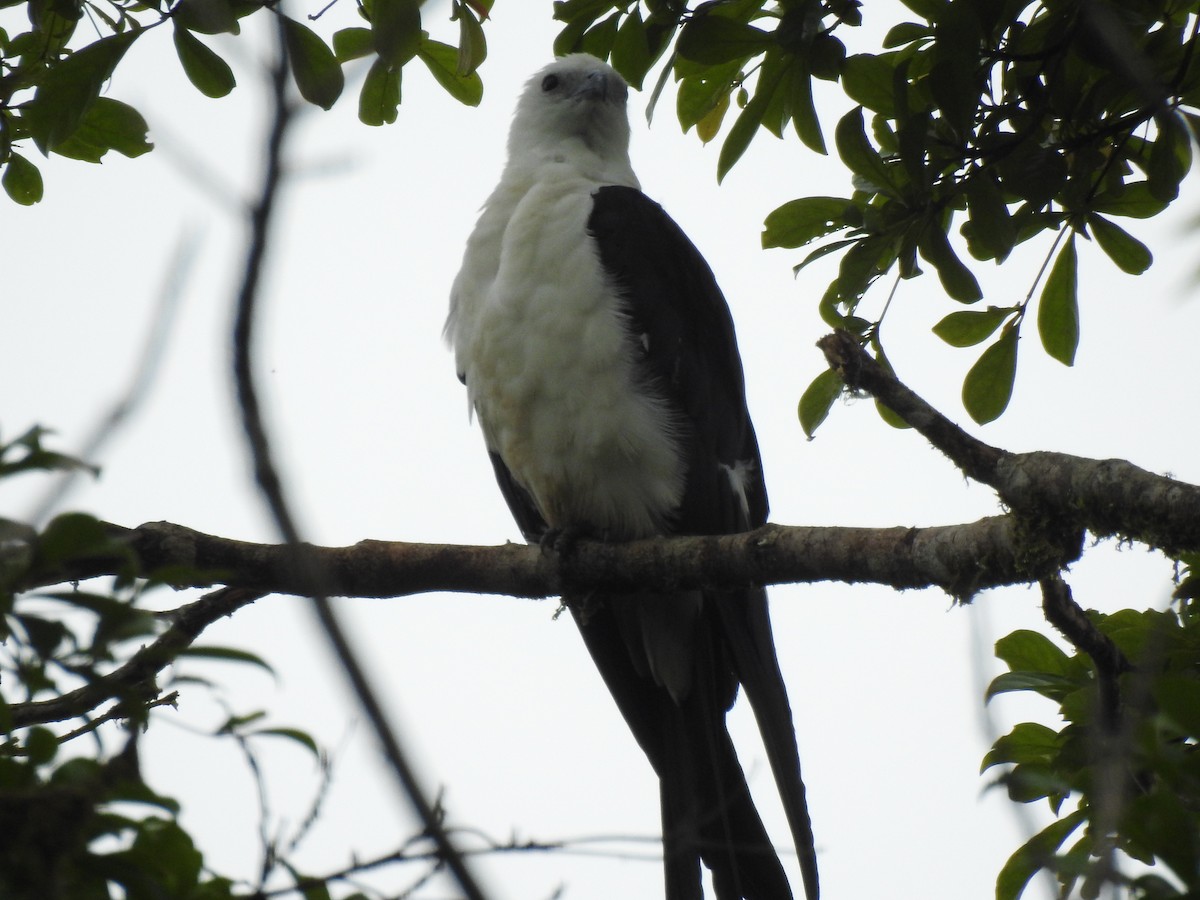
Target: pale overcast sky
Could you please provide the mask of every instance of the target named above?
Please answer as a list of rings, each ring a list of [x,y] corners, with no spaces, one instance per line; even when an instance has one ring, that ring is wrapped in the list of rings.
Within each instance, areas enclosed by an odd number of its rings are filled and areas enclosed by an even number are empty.
[[[400,121],[380,130],[358,125],[350,94],[332,113],[309,112],[288,146],[292,178],[279,210],[260,320],[259,370],[275,444],[307,538],[336,545],[368,538],[483,544],[520,539],[499,494],[440,334],[448,291],[476,211],[500,172],[510,111],[524,80],[551,57],[550,3],[496,3],[482,107],[472,111],[450,101],[416,61],[406,69]],[[146,113],[158,149],[140,160],[111,159],[99,167],[55,159],[45,165],[46,199],[31,210],[5,205],[4,326],[0,331],[1,423],[8,437],[37,422],[57,430],[61,447],[75,447],[130,377],[175,245],[185,239],[195,252],[162,368],[145,406],[102,456],[103,476],[72,494],[67,505],[125,525],[165,519],[231,538],[275,539],[254,487],[235,417],[228,368],[229,324],[245,231],[229,201],[254,189],[265,103],[244,41],[211,41],[237,63],[240,85],[230,98],[209,101],[187,85],[165,31],[140,39],[109,90]],[[993,896],[995,873],[1024,837],[1010,805],[977,771],[990,740],[979,703],[984,684],[999,670],[989,650],[995,638],[1019,626],[1046,631],[1035,589],[990,591],[964,610],[939,593],[814,584],[772,590],[777,645],[791,694],[827,899],[883,897],[955,900]],[[433,595],[407,599],[339,602],[432,792],[442,785],[450,822],[502,839],[656,835],[660,825],[656,781],[596,674],[569,618],[554,621],[555,601]],[[764,133],[720,188],[715,182],[716,148],[679,134],[668,99],[647,129],[643,95],[633,95],[634,162],[647,192],[663,203],[709,259],[734,309],[776,522],[786,524],[921,525],[966,522],[999,511],[991,493],[970,484],[918,436],[886,427],[866,400],[837,406],[814,442],[806,442],[794,414],[800,392],[823,366],[813,342],[826,331],[815,310],[832,268],[790,273],[801,253],[759,249],[762,218],[787,198],[852,190],[840,163]],[[1190,298],[1197,241],[1188,200],[1161,221],[1129,227],[1156,250],[1157,264],[1142,279],[1122,275],[1091,245],[1081,247],[1082,342],[1074,370],[1048,360],[1029,334],[1010,412],[976,434],[999,447],[1114,456],[1197,483],[1197,419],[1177,395],[1193,391],[1200,312]],[[413,829],[300,599],[270,596],[211,630],[204,641],[254,649],[278,668],[279,680],[232,665],[185,666],[225,684],[221,696],[237,712],[268,709],[270,723],[308,728],[335,751],[334,781],[321,821],[298,857],[315,874],[396,847]],[[200,688],[185,688],[178,711],[158,713],[142,747],[147,779],[184,803],[184,821],[219,872],[252,878],[257,864],[256,797],[235,748],[192,735],[226,717]],[[493,897],[510,899],[652,897],[662,893],[659,862],[562,853],[489,858],[476,864]],[[977,353],[944,347],[928,328],[954,307],[930,275],[902,285],[884,331],[898,374],[951,417],[965,423],[958,387]],[[1082,605],[1104,609],[1167,603],[1171,566],[1158,555],[1107,543],[1090,551],[1068,577]],[[272,812],[294,826],[317,782],[310,759],[288,746],[268,748]],[[744,766],[778,844],[788,835],[751,718],[741,709],[733,717]],[[1023,298],[1049,242],[1019,250],[1002,273],[980,265],[988,303],[1007,306]],[[19,518],[43,487],[27,481],[0,490],[0,514]],[[989,710],[999,730],[1050,708],[1005,697]],[[826,91],[821,110],[827,135],[850,102]],[[435,35],[453,41],[456,27],[431,3],[425,14]],[[899,4],[878,2],[865,10],[877,33]],[[350,6],[327,14],[328,29],[355,22]],[[618,853],[654,857],[654,844],[617,844]],[[444,881],[419,896],[453,896]],[[384,883],[406,884],[410,875],[387,872]],[[887,286],[864,307],[877,313]],[[191,599],[157,595],[163,606]]]

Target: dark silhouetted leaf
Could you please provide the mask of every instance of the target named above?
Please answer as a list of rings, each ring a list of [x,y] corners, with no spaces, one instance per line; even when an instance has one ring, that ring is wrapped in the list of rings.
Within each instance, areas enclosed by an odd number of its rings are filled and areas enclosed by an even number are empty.
[[[972,303],[982,299],[982,291],[974,275],[961,261],[954,252],[945,233],[935,221],[928,221],[922,231],[918,244],[921,256],[931,264],[936,270],[943,288],[952,299],[964,303]]]
[[[1079,315],[1077,297],[1077,257],[1073,232],[1056,258],[1039,298],[1037,322],[1039,335],[1044,348],[1049,355],[1065,365],[1072,366],[1079,341]]]
[[[1028,841],[1011,856],[997,876],[995,900],[1018,900],[1029,883],[1046,862],[1058,849],[1070,834],[1087,821],[1087,811],[1076,811],[1052,823]]]
[[[764,248],[780,247],[787,248],[801,247],[816,238],[830,233],[846,226],[845,213],[852,202],[846,199],[831,197],[807,197],[788,202],[771,212],[766,218],[761,240]]]
[[[41,76],[34,96],[23,108],[22,120],[38,148],[44,153],[56,148],[75,133],[118,63],[141,31],[131,31],[105,37],[79,50],[49,69]]]
[[[109,150],[114,150],[128,157],[135,157],[150,151],[153,145],[147,140],[148,126],[141,114],[131,106],[107,97],[100,97],[89,109],[80,125],[70,138],[58,145],[55,152],[61,155],[90,162],[99,162]]]
[[[235,78],[229,65],[217,54],[184,28],[176,27],[174,31],[174,42],[177,54],[185,73],[194,86],[209,98],[217,98],[225,96],[232,91],[236,84]]]
[[[676,45],[677,52],[685,59],[707,65],[716,65],[739,59],[744,59],[761,52],[773,43],[772,36],[763,30],[721,15],[706,14],[696,16],[689,20],[680,33]]]
[[[398,115],[398,106],[401,100],[402,69],[393,69],[381,58],[376,58],[369,70],[360,93],[358,116],[363,123],[372,126],[378,126],[395,123]]]
[[[984,310],[964,310],[952,313],[946,316],[933,327],[933,332],[947,344],[957,347],[973,346],[987,339],[1015,312],[1015,308],[1011,307],[1000,308],[991,306]]]
[[[840,157],[850,170],[864,179],[880,192],[886,193],[898,198],[899,194],[887,166],[866,136],[862,111],[860,106],[844,116],[835,128],[835,142]]]
[[[634,88],[641,90],[646,76],[657,55],[656,48],[650,46],[647,30],[639,9],[635,6],[623,19],[613,42],[610,62]]]
[[[284,32],[294,80],[301,95],[307,101],[324,109],[330,109],[340,96],[344,86],[344,77],[340,66],[332,50],[311,29],[294,19],[283,17]]]
[[[374,39],[370,29],[362,27],[348,27],[334,33],[332,41],[335,58],[341,63],[367,56],[375,52],[374,47]]]
[[[43,197],[43,181],[37,166],[15,152],[10,154],[0,181],[7,195],[14,201],[22,205],[31,205],[40,201]]]
[[[1091,206],[1094,211],[1110,215],[1143,219],[1156,216],[1168,206],[1167,202],[1154,196],[1145,181],[1125,185],[1118,193],[1102,193],[1097,196]]]
[[[1016,372],[1018,334],[1012,326],[1005,328],[998,340],[987,348],[968,372],[963,382],[962,397],[964,407],[973,420],[980,424],[985,424],[998,418],[1005,410],[1011,398]]]
[[[229,33],[238,34],[240,30],[237,14],[228,0],[182,0],[173,9],[172,20],[175,26],[189,31],[207,34]]]
[[[1087,224],[1096,242],[1100,247],[1118,267],[1129,274],[1140,274],[1149,268],[1153,260],[1151,252],[1143,243],[1112,222],[1098,215],[1093,214],[1088,217]]]
[[[420,0],[373,0],[371,7],[371,24],[376,50],[381,58],[394,68],[402,67],[416,55],[422,43]]]
[[[989,173],[977,170],[967,180],[965,186],[969,217],[969,228],[964,228],[963,234],[967,237],[969,249],[976,258],[1003,261],[1012,250],[1017,238],[1016,228],[999,189]]]
[[[846,58],[842,72],[842,87],[850,98],[869,109],[891,117],[895,113],[894,82],[896,73],[893,55],[858,54]]]

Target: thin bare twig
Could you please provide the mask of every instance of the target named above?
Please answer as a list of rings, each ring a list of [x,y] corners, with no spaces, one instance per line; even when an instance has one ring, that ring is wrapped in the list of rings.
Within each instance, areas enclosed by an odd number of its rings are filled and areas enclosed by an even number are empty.
[[[281,186],[283,145],[292,112],[287,96],[288,59],[283,19],[279,20],[277,60],[271,71],[271,87],[274,113],[267,144],[266,164],[261,191],[250,215],[251,235],[237,306],[234,328],[234,371],[238,403],[253,460],[256,479],[289,550],[298,550],[301,540],[273,460],[253,378],[252,361],[252,341],[256,304],[274,204]],[[483,900],[484,895],[442,825],[441,817],[427,800],[415,774],[333,610],[326,591],[319,588],[323,576],[310,555],[291,553],[293,564],[307,575],[306,580],[316,588],[309,593],[316,615],[341,664],[355,694],[381,744],[385,756],[400,785],[468,900]]]

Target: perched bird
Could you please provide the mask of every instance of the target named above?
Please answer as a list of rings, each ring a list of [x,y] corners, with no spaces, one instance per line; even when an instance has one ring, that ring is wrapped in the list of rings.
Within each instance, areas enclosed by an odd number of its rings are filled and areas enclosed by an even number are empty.
[[[746,406],[742,368],[728,307],[706,262],[673,220],[641,191],[629,161],[628,86],[612,68],[594,57],[577,53],[557,60],[532,77],[519,100],[509,138],[507,164],[471,235],[453,289],[446,332],[505,498],[524,536],[532,542],[571,532],[617,541],[664,535],[710,535],[749,531],[767,520],[767,499],[757,441]],[[718,900],[784,900],[793,893],[749,792],[724,720],[741,684],[752,705],[792,832],[809,900],[819,897],[816,861],[791,712],[772,641],[765,590],[591,593],[564,599],[617,705],[660,779],[667,900],[702,899],[700,860],[709,868]]]

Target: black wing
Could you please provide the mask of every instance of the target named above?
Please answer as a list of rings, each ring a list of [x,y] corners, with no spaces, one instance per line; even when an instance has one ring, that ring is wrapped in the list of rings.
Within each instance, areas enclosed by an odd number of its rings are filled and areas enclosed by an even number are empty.
[[[756,438],[746,405],[742,367],[728,306],[705,259],[664,210],[636,189],[610,185],[596,191],[587,229],[596,241],[602,264],[625,304],[633,349],[647,388],[667,398],[682,414],[688,433],[682,437],[687,452],[688,476],[683,502],[673,524],[677,534],[715,534],[745,531],[765,523],[769,505]],[[742,511],[740,498],[731,490],[729,470],[743,466],[748,510]]]
[[[588,228],[597,244],[602,263],[626,307],[633,347],[648,387],[667,397],[684,415],[688,471],[684,497],[674,523],[676,533],[710,534],[746,531],[766,522],[768,503],[757,440],[746,405],[743,370],[728,306],[703,256],[663,209],[636,189],[610,185],[595,192]],[[798,852],[808,900],[817,900],[819,893],[814,844],[788,698],[774,649],[765,591],[751,590],[709,594],[717,613],[722,642],[755,713]],[[742,468],[746,508],[734,488],[728,471]]]

